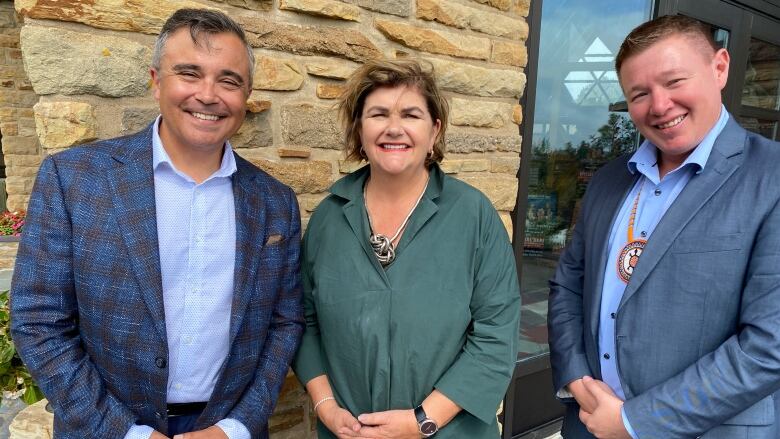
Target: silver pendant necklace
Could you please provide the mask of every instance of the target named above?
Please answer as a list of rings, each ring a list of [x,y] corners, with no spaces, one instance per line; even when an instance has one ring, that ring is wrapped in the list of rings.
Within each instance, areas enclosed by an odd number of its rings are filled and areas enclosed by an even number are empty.
[[[414,204],[401,224],[398,228],[393,236],[389,238],[385,235],[373,232],[373,226],[368,206],[366,195],[366,184],[363,189],[364,202],[369,223],[370,231],[369,242],[378,260],[383,268],[389,265],[395,260],[395,249],[393,243],[405,228],[412,214],[420,202],[428,186],[429,176],[422,191]]]

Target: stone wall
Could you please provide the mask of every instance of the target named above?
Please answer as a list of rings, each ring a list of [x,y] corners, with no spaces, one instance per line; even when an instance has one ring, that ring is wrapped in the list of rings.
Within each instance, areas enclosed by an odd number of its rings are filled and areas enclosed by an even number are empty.
[[[10,194],[7,205],[10,210],[24,209],[40,160],[39,150],[35,130],[32,106],[37,102],[38,98],[25,74],[22,61],[22,53],[19,47],[19,36],[21,25],[14,10],[13,2],[8,1],[0,2],[0,139],[6,167],[6,186]],[[0,291],[8,289],[16,254],[17,242],[0,242]]]
[[[0,1],[0,131],[6,170],[6,187],[8,195],[7,205],[9,210],[16,210],[25,208],[41,158],[35,127],[33,107],[39,98],[34,91],[24,69],[19,38],[21,23],[15,12],[13,3],[8,1]]]
[[[130,133],[143,127],[157,114],[156,105],[151,96],[148,68],[153,40],[166,16],[181,6],[205,6],[224,10],[244,25],[257,56],[257,68],[247,121],[232,141],[242,155],[292,186],[300,198],[305,220],[325,194],[327,187],[341,175],[357,166],[343,161],[340,129],[336,123],[333,105],[344,80],[359,63],[373,57],[419,57],[433,62],[452,106],[452,119],[444,169],[484,191],[491,198],[509,228],[509,212],[513,209],[517,187],[515,176],[519,163],[521,109],[517,103],[525,85],[526,48],[528,0],[392,0],[388,1],[282,0],[167,1],[141,0],[78,2],[54,2],[42,0],[17,0],[14,6],[23,19],[20,52],[16,27],[5,40],[4,86],[2,116],[3,146],[9,168],[8,191],[10,208],[23,208],[30,192],[34,172],[42,156],[87,141]],[[5,22],[16,20],[6,4]],[[29,81],[23,76],[22,57]]]
[[[157,114],[148,71],[153,41],[165,19],[179,7],[208,7],[222,10],[244,25],[258,61],[246,122],[231,141],[240,154],[291,186],[298,195],[305,221],[336,179],[360,165],[344,162],[340,130],[335,117],[334,104],[347,76],[364,60],[379,57],[416,57],[433,63],[452,110],[443,170],[481,189],[493,202],[511,233],[509,214],[515,203],[521,139],[518,131],[523,111],[517,103],[525,88],[527,17],[530,0],[98,0],[88,1],[17,0],[0,2],[0,130],[7,168],[8,205],[12,210],[25,207],[41,157],[81,143],[130,133],[145,127]],[[314,417],[305,395],[291,375],[270,426],[276,439],[314,437]]]

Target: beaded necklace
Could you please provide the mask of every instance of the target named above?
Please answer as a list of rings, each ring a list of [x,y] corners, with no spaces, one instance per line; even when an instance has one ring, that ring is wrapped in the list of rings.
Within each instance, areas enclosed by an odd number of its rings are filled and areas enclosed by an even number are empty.
[[[639,200],[644,184],[641,185],[633,204],[629,219],[627,234],[627,241],[619,255],[617,261],[617,266],[618,276],[624,283],[628,283],[643,251],[647,243],[646,239],[634,239],[633,234]]]

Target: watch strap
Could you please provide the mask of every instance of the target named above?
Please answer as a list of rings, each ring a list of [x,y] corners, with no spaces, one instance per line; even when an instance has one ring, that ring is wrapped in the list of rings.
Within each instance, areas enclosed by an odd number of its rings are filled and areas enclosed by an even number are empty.
[[[414,412],[418,425],[422,424],[428,417],[423,408],[422,405],[420,405],[414,409]]]

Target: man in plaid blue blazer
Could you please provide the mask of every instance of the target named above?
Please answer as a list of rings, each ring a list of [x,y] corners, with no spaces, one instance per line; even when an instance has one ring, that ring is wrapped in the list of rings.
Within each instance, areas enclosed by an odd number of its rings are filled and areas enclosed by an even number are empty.
[[[27,221],[19,249],[11,293],[12,333],[17,349],[54,408],[54,438],[110,438],[243,439],[268,437],[268,421],[302,333],[299,263],[300,218],[294,192],[234,153],[227,139],[237,131],[244,119],[246,99],[250,93],[254,58],[241,28],[223,13],[186,9],[175,12],[163,27],[155,47],[151,72],[162,115],[143,132],[71,149],[44,159],[29,204]]]

